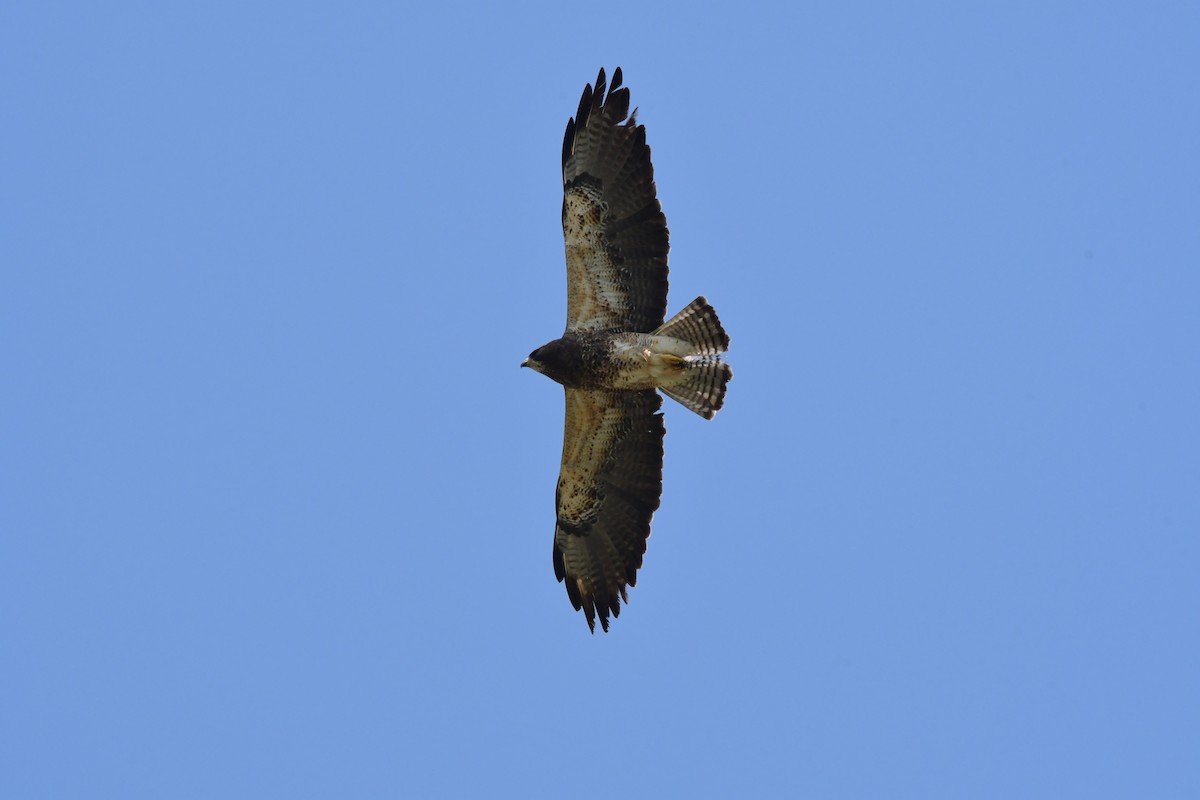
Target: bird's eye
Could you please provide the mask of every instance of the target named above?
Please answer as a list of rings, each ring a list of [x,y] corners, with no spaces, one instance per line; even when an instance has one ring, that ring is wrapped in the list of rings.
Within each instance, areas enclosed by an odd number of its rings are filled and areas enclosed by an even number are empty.
[[[535,361],[539,360],[538,355],[540,351],[540,348],[535,350],[530,354],[529,358]]]

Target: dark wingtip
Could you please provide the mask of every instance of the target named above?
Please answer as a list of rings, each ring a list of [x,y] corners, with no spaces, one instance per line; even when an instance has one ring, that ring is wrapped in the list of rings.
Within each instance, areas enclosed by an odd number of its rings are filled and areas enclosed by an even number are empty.
[[[575,118],[570,118],[567,124],[563,144],[562,163],[564,170],[570,157],[575,131]]]
[[[593,105],[593,89],[592,85],[588,84],[583,91],[575,118],[575,123],[578,129],[586,127],[586,122]],[[602,90],[595,92],[602,96]],[[603,71],[599,79],[603,80]]]
[[[562,162],[564,169],[573,152],[575,133],[585,129],[591,116],[612,103],[618,109],[622,118],[626,116],[629,100],[629,89],[623,89],[623,70],[618,65],[613,72],[611,84],[607,81],[604,67],[600,68],[594,84],[586,84],[575,115],[568,120],[563,142]],[[625,120],[624,125],[630,127],[636,126],[637,108]]]

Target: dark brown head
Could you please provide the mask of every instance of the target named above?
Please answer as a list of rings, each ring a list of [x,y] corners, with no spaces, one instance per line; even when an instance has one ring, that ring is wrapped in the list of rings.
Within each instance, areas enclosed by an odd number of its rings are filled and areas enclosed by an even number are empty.
[[[578,345],[573,340],[561,338],[552,341],[536,349],[522,362],[521,366],[531,368],[564,385],[570,385],[582,369],[582,360]]]

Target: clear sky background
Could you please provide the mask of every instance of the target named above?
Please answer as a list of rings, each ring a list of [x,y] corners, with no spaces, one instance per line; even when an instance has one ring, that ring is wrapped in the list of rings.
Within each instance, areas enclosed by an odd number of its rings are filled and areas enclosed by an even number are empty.
[[[0,13],[0,795],[7,798],[186,798],[495,796],[927,798],[1200,797],[1200,9],[1193,3],[658,4],[64,3],[9,1]],[[562,437],[562,389],[518,364],[533,348],[561,334],[565,311],[559,159],[563,127],[598,68],[620,66],[641,110],[672,235],[670,311],[706,293],[733,338],[728,405],[711,423],[668,401],[664,493],[637,588],[609,635],[591,635],[552,574],[553,497]]]

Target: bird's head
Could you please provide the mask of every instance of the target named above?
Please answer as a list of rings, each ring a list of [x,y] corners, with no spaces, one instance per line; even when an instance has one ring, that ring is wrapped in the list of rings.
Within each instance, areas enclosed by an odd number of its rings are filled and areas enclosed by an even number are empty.
[[[578,348],[573,347],[567,342],[562,339],[557,339],[536,349],[522,362],[521,366],[530,368],[547,376],[559,383],[567,382],[574,366],[579,360]]]
[[[531,353],[528,357],[523,360],[520,366],[523,367],[527,367],[539,372],[544,372],[544,363],[539,359],[541,348],[538,348]]]

